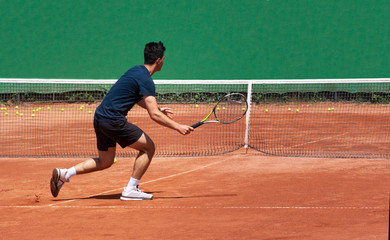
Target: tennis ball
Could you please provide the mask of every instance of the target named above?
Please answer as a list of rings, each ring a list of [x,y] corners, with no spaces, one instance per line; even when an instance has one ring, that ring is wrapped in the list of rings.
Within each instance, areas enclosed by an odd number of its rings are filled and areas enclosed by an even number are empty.
[[[268,109],[266,109],[265,111],[267,114],[268,110]]]
[[[80,107],[80,110],[83,110],[83,107]]]
[[[19,112],[17,110],[16,115],[19,115]]]
[[[35,117],[35,114],[30,115],[33,117]]]
[[[242,108],[242,111],[245,111],[246,109],[247,108]]]
[[[217,106],[217,110],[220,110],[219,106],[218,108]]]
[[[39,111],[43,109],[41,108],[40,106],[38,109]]]
[[[24,114],[22,113],[20,113],[20,115],[22,118]]]
[[[48,107],[47,106],[47,110],[50,110],[52,108]]]
[[[114,159],[114,163],[118,162],[117,161],[115,157]]]
[[[87,113],[91,114],[93,112],[91,110]]]
[[[33,109],[32,112],[35,112],[35,109]]]
[[[16,105],[15,109],[19,109],[18,105],[17,107]]]
[[[195,105],[196,108],[200,107],[198,106],[200,105]]]
[[[288,108],[288,111],[291,111],[291,108]]]
[[[334,107],[332,107],[331,109],[333,112],[334,108]]]
[[[297,114],[299,111],[299,109],[296,109]]]
[[[63,113],[65,109],[63,108],[61,110]]]
[[[328,111],[331,111],[331,108],[328,108]]]
[[[224,107],[221,109],[225,110],[227,108]]]
[[[8,113],[6,111],[5,116],[8,116]]]

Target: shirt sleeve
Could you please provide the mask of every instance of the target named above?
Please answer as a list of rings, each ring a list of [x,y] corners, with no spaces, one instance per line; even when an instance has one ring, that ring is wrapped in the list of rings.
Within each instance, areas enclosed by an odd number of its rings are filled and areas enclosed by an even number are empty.
[[[146,79],[140,83],[139,90],[140,95],[144,95],[155,96],[155,85],[152,79],[150,78],[151,79]]]

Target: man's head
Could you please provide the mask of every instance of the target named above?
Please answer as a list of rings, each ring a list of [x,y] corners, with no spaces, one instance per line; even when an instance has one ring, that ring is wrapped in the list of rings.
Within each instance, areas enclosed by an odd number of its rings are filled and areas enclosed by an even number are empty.
[[[144,64],[149,65],[154,65],[159,58],[162,62],[164,58],[164,53],[166,49],[161,41],[159,42],[151,42],[146,44],[144,50],[144,57],[145,61]]]

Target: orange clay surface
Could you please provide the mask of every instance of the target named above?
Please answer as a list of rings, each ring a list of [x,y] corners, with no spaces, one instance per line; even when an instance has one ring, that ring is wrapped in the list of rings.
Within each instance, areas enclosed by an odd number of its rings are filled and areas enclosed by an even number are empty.
[[[80,158],[0,158],[0,239],[186,239],[314,239],[319,240],[338,239],[387,239],[388,232],[390,171],[389,160],[379,159],[350,159],[292,158],[265,156],[250,150],[246,153],[243,149],[225,155],[208,157],[156,157],[139,185],[144,191],[153,193],[154,199],[150,201],[119,201],[122,188],[128,183],[134,158],[118,158],[118,162],[107,170],[73,177],[70,183],[66,183],[57,198],[52,197],[49,188],[49,182],[53,168],[58,167],[66,168],[85,160]]]

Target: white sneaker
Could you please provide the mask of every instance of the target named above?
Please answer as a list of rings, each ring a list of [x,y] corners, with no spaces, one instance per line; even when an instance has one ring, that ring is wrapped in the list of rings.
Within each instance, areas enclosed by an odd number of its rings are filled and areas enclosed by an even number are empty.
[[[153,196],[152,194],[148,194],[143,192],[137,186],[130,190],[126,190],[126,188],[123,189],[122,195],[120,199],[123,200],[150,200],[154,197]]]
[[[54,170],[53,168],[52,177],[50,183],[51,192],[53,196],[53,197],[57,197],[58,194],[60,190],[65,182],[70,182],[65,177],[67,170],[68,169],[61,169],[55,168]]]

